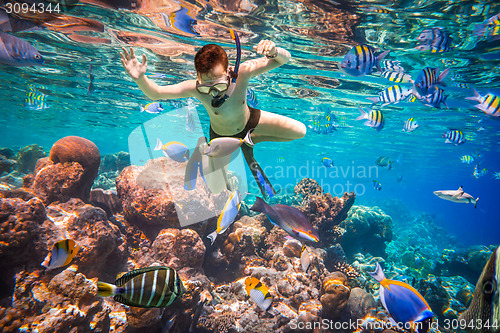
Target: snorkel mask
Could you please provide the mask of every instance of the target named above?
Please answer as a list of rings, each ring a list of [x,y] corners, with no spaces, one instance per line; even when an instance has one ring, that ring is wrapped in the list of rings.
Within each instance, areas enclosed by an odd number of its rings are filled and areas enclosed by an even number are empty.
[[[223,105],[224,102],[230,97],[234,90],[238,75],[238,73],[241,57],[241,47],[238,35],[234,30],[230,30],[231,36],[234,41],[235,39],[237,50],[237,56],[235,65],[233,73],[231,75],[231,79],[230,84],[228,89],[224,95],[220,97],[214,97],[211,103],[212,107],[217,108]]]

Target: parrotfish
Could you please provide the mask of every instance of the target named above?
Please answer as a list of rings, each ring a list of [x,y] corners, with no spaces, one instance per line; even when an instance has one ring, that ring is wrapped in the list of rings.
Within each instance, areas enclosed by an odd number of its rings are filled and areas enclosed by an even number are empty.
[[[380,283],[380,289],[379,293],[382,304],[386,310],[395,322],[403,324],[409,324],[413,326],[414,323],[430,319],[433,315],[431,308],[421,294],[411,286],[401,281],[390,280],[386,278],[382,269],[379,263],[377,263],[375,272],[368,272],[372,277]]]
[[[389,170],[393,169],[392,168],[393,161],[387,156],[380,156],[375,162],[378,166],[385,167],[389,168],[387,169]]]
[[[250,209],[258,212],[265,213],[271,223],[281,228],[293,237],[301,241],[308,241],[319,242],[319,236],[303,212],[293,207],[281,204],[276,204],[271,206],[265,202],[262,198],[257,197],[255,203]]]
[[[362,76],[367,75],[372,73],[373,67],[377,67],[378,70],[381,71],[380,62],[390,51],[384,51],[376,57],[374,53],[376,50],[371,47],[367,45],[362,44],[354,47],[346,54],[343,60],[340,65],[341,69],[348,74],[354,76]]]
[[[177,272],[173,269],[169,267],[159,266],[152,266],[131,271],[121,276],[116,280],[114,285],[109,283],[101,282],[97,282],[98,292],[98,296],[103,297],[114,296],[114,300],[123,304],[130,306],[147,308],[156,307],[167,307],[182,296],[186,290]]]
[[[202,149],[202,154],[208,156],[217,158],[226,156],[231,154],[239,148],[244,143],[252,146],[254,145],[250,137],[252,131],[248,131],[244,139],[237,138],[231,137],[221,137],[215,138],[209,141],[207,145]]]
[[[239,191],[235,190],[228,199],[217,221],[217,226],[216,230],[207,236],[211,241],[212,245],[213,244],[218,234],[224,233],[229,227],[233,222],[239,211],[241,203],[241,197]]]
[[[269,291],[269,290],[265,285],[260,282],[260,280],[254,277],[247,277],[245,280],[245,289],[247,293],[250,297],[262,310],[267,311],[272,303],[272,296]]]
[[[500,97],[492,94],[488,94],[481,96],[474,88],[474,95],[476,96],[471,97],[467,97],[465,99],[474,100],[480,103],[475,105],[475,107],[483,111],[485,114],[496,117],[500,117]]]
[[[500,332],[500,256],[500,247],[497,247],[490,257],[484,268],[477,282],[473,298],[469,307],[458,319],[459,322],[474,323],[482,323],[482,328],[472,329],[475,325],[467,325],[466,331],[473,333],[489,333]],[[488,328],[485,323],[488,323]]]
[[[433,193],[440,198],[446,200],[451,201],[457,203],[473,203],[475,208],[476,208],[479,198],[474,199],[470,194],[464,192],[462,186],[461,186],[456,190],[444,190],[434,191]]]
[[[188,147],[183,144],[179,142],[173,141],[162,145],[161,139],[157,138],[157,144],[154,150],[162,150],[165,156],[177,162],[181,163],[189,160],[190,153]]]
[[[26,66],[41,65],[45,62],[42,56],[36,48],[27,42],[19,38],[3,32],[0,32],[0,63],[13,66]]]
[[[415,130],[419,127],[419,125],[414,118],[409,118],[404,124],[404,126],[402,131],[407,132],[411,132]]]
[[[69,239],[65,239],[58,242],[54,244],[52,249],[42,264],[45,267],[50,270],[54,269],[68,265],[77,254],[79,248],[73,240]]]
[[[358,105],[358,109],[361,114],[361,115],[356,118],[356,120],[368,119],[367,120],[364,124],[366,126],[372,127],[378,131],[382,130],[385,124],[385,119],[381,110],[373,110],[373,109],[368,113],[363,110],[364,109],[359,106]]]
[[[157,114],[163,112],[164,110],[163,106],[161,103],[157,102],[153,102],[148,104],[143,107],[142,105],[140,108],[140,112],[145,112],[153,114]]]

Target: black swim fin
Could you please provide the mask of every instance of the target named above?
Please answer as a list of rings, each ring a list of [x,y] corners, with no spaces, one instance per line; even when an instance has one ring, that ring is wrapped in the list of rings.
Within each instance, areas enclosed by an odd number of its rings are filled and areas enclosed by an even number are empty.
[[[241,149],[245,158],[246,162],[250,169],[264,198],[270,198],[277,194],[273,187],[269,180],[260,166],[254,157],[253,151],[253,147],[243,144],[241,147]]]

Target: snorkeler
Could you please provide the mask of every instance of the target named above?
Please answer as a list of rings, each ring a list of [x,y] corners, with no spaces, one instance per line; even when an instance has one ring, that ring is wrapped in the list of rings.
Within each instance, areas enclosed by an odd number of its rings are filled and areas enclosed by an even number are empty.
[[[157,100],[196,97],[206,108],[210,119],[210,140],[220,137],[234,137],[244,139],[250,130],[250,137],[253,144],[264,141],[290,141],[304,137],[307,127],[299,121],[280,115],[249,107],[246,102],[247,87],[251,78],[276,68],[288,62],[292,56],[288,51],[276,46],[274,42],[267,40],[260,41],[253,49],[264,57],[239,64],[241,53],[238,36],[231,32],[238,46],[238,55],[235,67],[229,67],[227,54],[221,47],[215,44],[208,44],[204,46],[196,53],[194,61],[198,79],[188,80],[172,85],[160,86],[151,80],[145,75],[147,68],[147,58],[144,53],[140,63],[131,47],[129,53],[124,47],[121,56],[121,61],[128,74],[149,99]],[[251,170],[263,195],[273,196],[275,193],[269,181],[253,156],[253,146],[245,143],[241,146],[245,159]],[[213,193],[219,193],[228,185],[214,174],[212,176],[205,174],[205,180]],[[210,170],[216,170],[227,169],[230,156],[218,158],[211,158]]]

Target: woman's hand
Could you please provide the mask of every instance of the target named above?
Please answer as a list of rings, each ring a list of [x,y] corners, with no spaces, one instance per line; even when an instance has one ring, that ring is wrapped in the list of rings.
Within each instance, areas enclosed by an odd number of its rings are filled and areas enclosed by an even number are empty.
[[[123,66],[126,70],[129,76],[135,81],[136,81],[145,75],[147,68],[147,58],[145,54],[143,54],[142,59],[142,63],[140,63],[136,57],[134,50],[130,46],[130,53],[123,47],[123,52],[124,53],[120,52],[121,62]]]
[[[252,47],[259,54],[261,54],[265,56],[272,57],[276,54],[277,50],[276,49],[275,43],[269,40],[261,40],[258,45]]]

